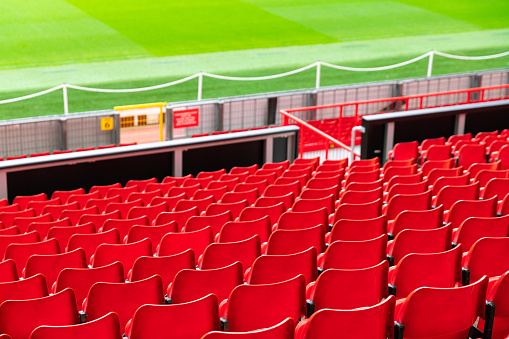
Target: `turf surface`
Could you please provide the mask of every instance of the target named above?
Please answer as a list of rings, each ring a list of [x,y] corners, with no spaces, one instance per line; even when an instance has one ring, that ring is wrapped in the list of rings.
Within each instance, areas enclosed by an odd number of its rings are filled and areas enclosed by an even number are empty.
[[[365,0],[201,0],[183,1],[111,0],[106,2],[97,0],[11,0],[0,2],[0,99],[11,98],[66,83],[105,88],[126,88],[160,84],[202,71],[240,76],[268,75],[290,70],[320,60],[348,66],[371,67],[403,61],[433,49],[464,55],[485,55],[509,50],[509,2],[505,0],[492,0],[488,3],[477,0],[403,0],[397,1]],[[71,112],[110,108],[115,105],[155,101],[176,101],[196,98],[197,81],[193,81],[172,88],[133,95],[115,95],[95,94],[69,91]],[[242,83],[205,79],[204,97],[212,97],[314,87],[314,70],[309,70],[301,74],[277,80]],[[425,59],[417,64],[384,73],[354,73],[329,70],[323,70],[322,85],[330,85],[401,78],[425,75],[426,64]],[[16,104],[0,105],[0,119],[62,113],[62,95],[61,91]],[[435,58],[434,74],[507,67],[509,58],[469,63]]]

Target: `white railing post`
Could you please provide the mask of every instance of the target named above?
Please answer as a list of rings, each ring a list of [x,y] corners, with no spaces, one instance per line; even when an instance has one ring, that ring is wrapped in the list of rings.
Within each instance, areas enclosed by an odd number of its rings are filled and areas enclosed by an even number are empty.
[[[316,81],[315,88],[320,88],[321,74],[321,61],[319,61],[317,62],[316,77]]]
[[[432,73],[433,64],[434,50],[431,50],[429,56],[428,66],[427,73],[427,77],[431,77]]]
[[[365,127],[361,126],[355,126],[352,128],[351,141],[351,152],[349,156],[349,164],[353,164],[352,163],[354,160],[354,154],[355,140],[356,132],[359,131],[362,133],[365,133]]]
[[[64,82],[62,89],[63,89],[63,96],[64,110],[64,114],[67,115],[69,114],[68,99],[67,86]]]
[[[198,95],[197,100],[202,100],[203,81],[203,72],[201,72],[199,73],[198,84]]]

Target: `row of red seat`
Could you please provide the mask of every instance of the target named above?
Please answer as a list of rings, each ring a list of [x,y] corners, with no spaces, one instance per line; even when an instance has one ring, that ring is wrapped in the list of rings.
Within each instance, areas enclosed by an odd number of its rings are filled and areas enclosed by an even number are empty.
[[[231,330],[243,332],[272,326],[288,315],[291,319],[287,331],[291,331],[298,320],[306,314],[309,320],[301,321],[297,326],[297,338],[320,338],[326,333],[331,334],[352,325],[347,319],[352,319],[365,324],[354,332],[359,338],[385,338],[392,337],[395,319],[400,330],[404,324],[407,335],[427,333],[429,337],[444,334],[461,328],[462,337],[470,331],[470,323],[463,324],[457,320],[464,317],[475,320],[478,316],[489,320],[493,315],[493,303],[497,302],[503,314],[505,307],[504,299],[509,292],[508,278],[509,270],[496,280],[488,295],[491,304],[484,305],[488,283],[486,276],[466,286],[434,288],[424,287],[413,290],[406,299],[398,304],[393,296],[389,296],[386,275],[388,266],[386,261],[372,267],[355,270],[328,269],[320,276],[307,296],[313,300],[305,302],[305,277],[301,275],[278,283],[242,285],[242,279],[235,281],[241,270],[239,263],[220,269],[199,271],[184,269],[177,274],[170,294],[177,302],[177,291],[189,291],[192,300],[163,306],[162,280],[158,275],[127,284],[102,282],[94,284],[90,290],[84,308],[90,322],[75,327],[74,331],[88,331],[104,321],[102,317],[112,311],[116,314],[113,329],[117,333],[126,325],[126,332],[130,338],[147,338],[164,336],[166,332],[172,337],[199,337],[210,331],[219,329],[219,315],[224,316],[221,322]],[[66,288],[50,297],[41,296],[27,301],[5,301],[0,307],[0,330],[10,333],[14,338],[25,337],[40,324],[65,325],[77,324],[77,307],[72,289]],[[457,261],[436,256],[431,260],[423,255],[409,255],[405,261],[415,258],[417,262],[397,266],[399,276],[406,268],[412,282],[432,280],[426,273],[432,272],[431,264],[442,273],[445,263]],[[31,278],[11,284],[11,297],[20,291],[12,287],[24,282],[23,294],[36,294],[45,288],[44,278],[40,274]],[[214,294],[206,294],[211,290],[226,289],[229,281],[233,283],[227,302],[218,305],[219,298]],[[68,327],[43,329],[54,336],[72,330]],[[452,276],[433,275],[435,279],[456,281],[457,272],[449,270]],[[106,270],[119,270],[118,263],[87,271],[101,270],[104,278]],[[448,257],[457,256],[461,251],[447,253]],[[187,284],[177,284],[187,276],[193,280],[187,279]],[[45,316],[35,316],[34,312],[42,312]],[[329,309],[339,309],[344,311],[335,313]],[[5,289],[9,284],[4,282],[0,287]],[[134,313],[133,320],[125,323]],[[371,310],[365,314],[359,310]],[[508,327],[502,327],[502,335]],[[437,281],[428,281],[433,286]],[[366,303],[371,305],[358,308]],[[373,305],[373,300],[381,300]],[[63,272],[73,272],[69,269]]]
[[[473,163],[480,163],[501,161],[501,169],[509,169],[509,146],[509,128],[499,133],[498,131],[477,133],[474,138],[470,132],[462,135],[452,135],[447,140],[443,137],[432,139],[426,139],[420,143],[417,141],[397,143],[388,154],[388,158],[394,160],[400,160],[413,159],[415,162],[420,160],[421,164],[428,160],[443,160],[455,157],[459,165],[467,167]],[[465,146],[466,150],[462,150]]]
[[[73,151],[72,149],[64,150],[55,150],[51,152],[47,151],[46,152],[32,153],[29,155],[24,154],[16,156],[7,156],[4,160],[13,160],[37,157],[50,155],[63,154],[75,152],[89,151],[97,149],[98,150],[103,149],[114,148],[118,146],[115,144],[110,144],[108,145],[101,145],[97,147],[78,148]],[[122,143],[118,145],[119,147],[126,146],[136,145],[138,143],[134,142],[132,143]],[[3,157],[0,157],[0,161],[4,161]]]
[[[303,246],[307,245],[303,242],[306,241],[311,241],[309,240],[313,237],[308,236],[312,233],[304,233],[306,232],[310,232],[307,230],[286,230],[288,234],[292,234],[293,232],[294,237],[297,233],[301,233],[300,239],[301,241],[294,242]],[[258,239],[258,242],[256,236],[252,238],[242,242],[242,241],[239,243],[246,244],[251,244],[251,243],[255,244],[255,247],[259,247],[260,243]],[[230,254],[227,256],[229,260],[233,260],[236,255],[238,256],[240,251],[238,250],[239,246],[235,249],[230,249]],[[382,262],[385,258],[385,249],[386,245],[381,246],[379,245],[378,244],[378,248],[383,248],[383,251],[378,250],[377,253],[382,253],[382,258],[378,257],[378,261],[376,262]],[[322,225],[324,226],[318,226],[310,229],[315,229],[319,231],[319,232],[323,235],[319,237],[320,239],[324,238],[325,227],[323,227],[327,225]],[[328,254],[331,249],[333,249],[338,248],[337,244],[339,243],[335,242],[333,247],[332,244],[328,250]],[[225,248],[230,247],[234,248],[228,244],[228,246],[211,246],[217,244],[213,244],[209,246],[212,248],[216,247],[220,248],[221,247]],[[282,231],[286,231],[283,229],[279,229],[279,225],[278,224],[278,228],[274,234],[281,234]],[[381,239],[383,245],[384,243],[384,235],[382,234],[380,239]],[[293,241],[286,240],[288,241],[283,242],[283,244],[293,243],[291,242]],[[322,248],[322,252],[325,247],[321,245],[317,245],[316,247],[318,247]],[[339,244],[343,244],[343,245],[349,241],[345,241],[341,242],[340,240]],[[304,218],[305,216],[303,215],[299,215],[298,218]],[[217,264],[219,265],[224,265],[224,262],[220,263]],[[326,216],[324,217],[327,218],[327,212],[326,212],[325,214],[321,213]],[[387,243],[387,238],[385,235],[385,243]],[[295,265],[295,266],[300,268],[302,266],[300,265]],[[328,223],[326,218],[324,223]],[[281,224],[281,220],[280,218],[279,223],[280,224]],[[364,251],[363,251],[362,253],[369,253]],[[304,278],[304,282],[308,279]],[[269,226],[273,223],[271,222],[272,223],[268,224]],[[293,266],[291,265],[284,265],[287,266]],[[361,243],[366,243],[365,241]],[[307,214],[311,214],[309,213],[304,213]],[[264,257],[259,257],[262,258],[266,258]],[[248,266],[250,265],[246,265],[244,266]],[[323,239],[322,242],[324,243]],[[243,261],[243,258],[239,258],[242,259]],[[326,256],[329,257],[329,255]],[[313,262],[312,259],[311,262]],[[340,206],[342,205],[341,203]],[[299,212],[294,212],[297,213]],[[285,214],[288,215],[290,214]],[[283,220],[284,222],[284,217]],[[302,240],[302,245],[301,243]]]

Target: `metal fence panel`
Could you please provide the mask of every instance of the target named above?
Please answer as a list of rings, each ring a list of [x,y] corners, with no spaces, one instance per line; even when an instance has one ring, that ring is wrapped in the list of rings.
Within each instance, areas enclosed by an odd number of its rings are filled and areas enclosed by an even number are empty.
[[[15,156],[26,154],[27,156],[32,153],[37,153],[60,148],[61,141],[60,136],[60,119],[48,120],[33,119],[30,121],[25,121],[31,119],[24,119],[23,124],[16,121],[8,121],[0,125],[0,157]]]
[[[227,101],[223,103],[223,130],[230,130],[250,128],[261,126],[265,126],[267,123],[268,98],[255,98],[251,99],[232,101]]]
[[[283,109],[289,109],[307,106],[309,106],[309,94],[306,93],[302,94],[286,95],[278,97],[276,111],[278,112]],[[275,123],[277,125],[281,124],[281,116],[277,113]]]
[[[454,76],[439,77],[430,79],[419,79],[411,81],[404,81],[401,86],[401,95],[406,96],[422,94],[434,93],[458,90],[467,89],[471,87],[471,75],[456,75]]]
[[[210,133],[216,130],[216,115],[218,107],[218,103],[216,101],[201,103],[197,102],[191,102],[180,104],[170,106],[174,111],[179,110],[195,108],[199,108],[199,126],[195,127],[173,129],[173,138],[179,138],[190,137],[194,134]]]
[[[67,140],[65,148],[74,150],[77,148],[96,147],[102,145],[116,144],[115,135],[115,130],[103,131],[101,129],[101,119],[107,117],[113,117],[114,114],[105,115],[104,114],[97,116],[70,116],[65,120]]]
[[[481,80],[480,81],[480,85],[484,87],[503,85],[509,83],[509,72],[505,71],[500,72],[500,71],[496,72],[491,72],[484,74],[480,75]]]
[[[370,100],[391,97],[393,94],[393,88],[398,82],[389,82],[391,83],[379,84],[373,84],[361,86],[356,86],[351,88],[331,89],[322,89],[317,92],[317,105],[326,105],[351,101]]]

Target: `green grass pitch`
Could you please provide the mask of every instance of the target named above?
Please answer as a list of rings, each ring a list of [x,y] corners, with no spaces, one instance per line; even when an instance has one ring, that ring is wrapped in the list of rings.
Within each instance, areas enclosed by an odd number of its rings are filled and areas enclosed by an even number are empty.
[[[195,0],[109,0],[11,0],[0,2],[0,100],[28,94],[64,83],[109,88],[127,88],[159,84],[203,71],[220,74],[242,76],[268,75],[290,70],[320,60],[348,66],[371,67],[403,61],[434,49],[446,52],[467,55],[483,55],[509,51],[509,1],[505,0],[405,0],[395,1],[373,0]],[[98,109],[107,109],[119,104],[196,99],[196,80],[168,89],[131,95],[107,95],[69,91],[71,112]],[[314,86],[314,71],[308,71],[295,76],[264,82],[236,83],[205,78],[204,97],[216,97]],[[425,75],[426,61],[384,73],[355,73],[324,70],[322,85],[331,85],[400,78]],[[0,119],[63,113],[61,91],[51,94],[19,103],[0,105]],[[468,63],[436,58],[435,74],[484,69],[509,67],[509,56],[501,59]]]

